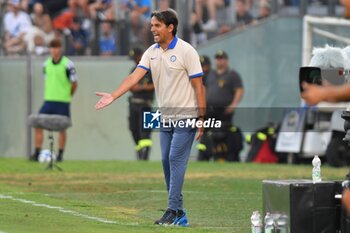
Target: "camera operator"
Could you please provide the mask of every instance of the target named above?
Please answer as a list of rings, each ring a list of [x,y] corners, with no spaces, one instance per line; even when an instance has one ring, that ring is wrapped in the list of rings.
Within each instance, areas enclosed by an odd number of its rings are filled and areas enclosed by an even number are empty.
[[[343,186],[344,190],[342,196],[342,201],[343,205],[345,208],[349,216],[350,214],[350,172],[349,172],[346,177],[347,177],[347,180],[343,182]]]
[[[303,81],[302,85],[304,90],[301,94],[301,97],[305,100],[307,104],[313,105],[317,104],[322,101],[335,102],[350,101],[350,84],[343,85],[339,86],[334,86],[330,85],[322,86],[313,84],[309,84]],[[343,205],[348,213],[350,215],[350,172],[346,175],[347,180],[343,182],[343,186],[344,190],[342,196],[342,201]]]
[[[301,96],[308,104],[313,105],[317,104],[322,101],[333,102],[335,102],[350,101],[350,84],[343,85],[339,86],[328,85],[322,86],[313,84],[309,84],[305,82],[302,85],[304,90],[301,94]]]

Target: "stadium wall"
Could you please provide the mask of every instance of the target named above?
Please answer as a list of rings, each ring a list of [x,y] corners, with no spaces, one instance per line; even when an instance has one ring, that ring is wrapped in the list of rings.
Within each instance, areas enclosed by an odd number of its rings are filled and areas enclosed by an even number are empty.
[[[269,121],[279,122],[282,118],[284,107],[298,107],[300,103],[298,85],[298,71],[301,64],[301,54],[302,22],[300,18],[281,18],[269,20],[264,23],[252,26],[245,31],[230,33],[213,40],[204,47],[198,47],[199,54],[208,54],[214,63],[213,55],[217,49],[225,49],[230,57],[230,65],[240,73],[244,82],[245,92],[240,108],[236,110],[235,122],[244,132],[249,132],[266,125]],[[94,105],[98,99],[94,94],[95,91],[112,91],[129,72],[134,64],[125,57],[111,58],[93,58],[73,57],[79,80],[79,87],[71,106],[73,126],[68,132],[68,140],[65,159],[114,159],[135,160],[134,147],[127,123],[128,111],[127,96],[122,97],[118,102],[100,112],[94,111]],[[26,89],[27,67],[26,58],[10,58],[2,57],[0,63],[0,156],[11,157],[26,157]],[[43,58],[33,58],[31,67],[33,76],[32,88],[33,92],[32,112],[37,112],[42,103],[43,89],[42,68]],[[153,135],[154,145],[151,156],[151,160],[160,160],[160,153],[158,136],[155,132]],[[193,150],[193,158],[197,151]],[[43,148],[48,148],[47,143]]]

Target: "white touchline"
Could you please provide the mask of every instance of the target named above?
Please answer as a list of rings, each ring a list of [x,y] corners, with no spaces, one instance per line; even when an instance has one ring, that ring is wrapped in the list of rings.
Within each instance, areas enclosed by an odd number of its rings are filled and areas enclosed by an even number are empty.
[[[11,200],[16,201],[27,204],[31,204],[32,206],[48,208],[49,209],[55,209],[59,211],[59,212],[71,214],[71,215],[84,218],[87,219],[94,220],[98,222],[112,224],[124,225],[129,226],[134,226],[139,224],[137,223],[121,223],[116,221],[110,220],[103,218],[92,216],[85,214],[80,213],[76,211],[70,210],[68,210],[62,207],[56,206],[52,206],[47,204],[43,204],[37,203],[34,201],[18,198],[12,196],[4,195],[0,194],[0,199],[7,199]],[[0,230],[0,233],[4,233],[5,232],[1,232]]]

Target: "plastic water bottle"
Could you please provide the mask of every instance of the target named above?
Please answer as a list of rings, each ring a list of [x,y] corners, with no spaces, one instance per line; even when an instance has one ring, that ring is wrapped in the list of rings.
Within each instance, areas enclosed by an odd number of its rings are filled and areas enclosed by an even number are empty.
[[[270,214],[272,213],[267,212],[264,219],[265,226],[264,229],[264,233],[272,233],[276,232],[274,230],[274,220],[272,215]]]
[[[282,213],[282,215],[281,213],[277,219],[277,223],[276,230],[278,233],[288,233],[288,216],[286,214]]]
[[[262,221],[261,216],[259,212],[260,211],[254,211],[251,217],[251,227],[252,231],[250,232],[255,233],[262,233]]]
[[[321,161],[319,157],[317,156],[319,155],[315,155],[312,161],[313,168],[312,173],[312,177],[313,183],[319,182],[323,181],[321,179]]]

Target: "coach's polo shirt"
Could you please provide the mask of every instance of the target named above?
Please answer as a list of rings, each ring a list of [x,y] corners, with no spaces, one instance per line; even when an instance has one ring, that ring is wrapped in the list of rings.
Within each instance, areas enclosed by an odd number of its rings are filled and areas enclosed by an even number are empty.
[[[191,84],[190,79],[200,77],[204,74],[203,73],[200,62],[199,56],[195,49],[189,44],[181,39],[174,37],[167,49],[163,50],[159,44],[155,44],[148,48],[143,55],[138,67],[142,68],[146,70],[151,70],[154,85],[158,104],[162,113],[162,117],[166,118],[181,119],[198,116],[197,109],[197,100],[195,91]],[[170,113],[169,109],[171,109],[171,117],[166,117],[166,112]]]

